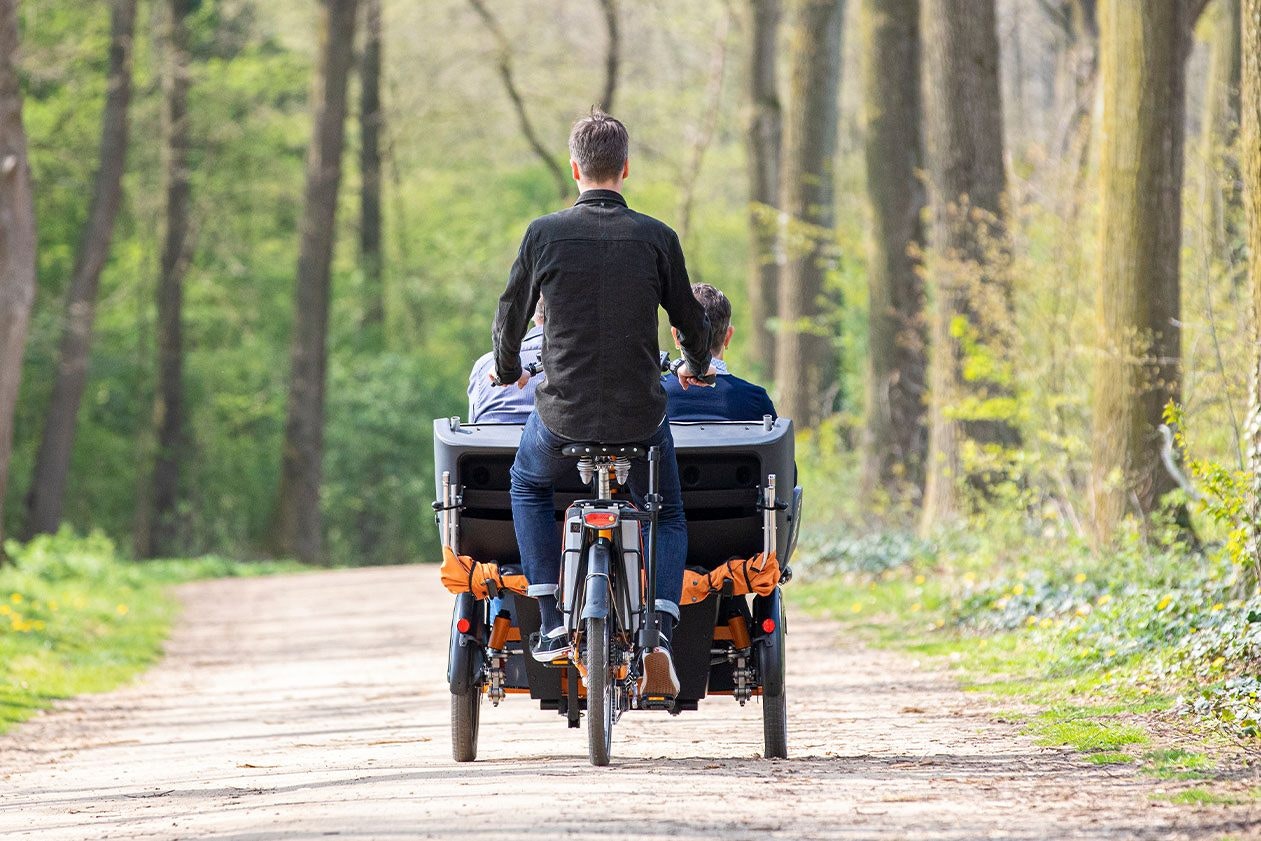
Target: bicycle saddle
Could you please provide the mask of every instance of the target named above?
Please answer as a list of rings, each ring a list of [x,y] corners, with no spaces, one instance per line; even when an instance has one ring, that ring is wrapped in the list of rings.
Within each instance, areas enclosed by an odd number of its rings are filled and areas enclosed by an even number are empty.
[[[604,456],[630,458],[642,458],[648,449],[645,445],[632,444],[570,443],[563,446],[562,455],[569,457],[593,457]]]

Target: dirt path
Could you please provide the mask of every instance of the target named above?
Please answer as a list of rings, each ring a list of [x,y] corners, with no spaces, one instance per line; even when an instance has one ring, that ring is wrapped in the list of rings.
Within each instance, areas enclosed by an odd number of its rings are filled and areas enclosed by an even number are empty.
[[[792,620],[790,638],[790,761],[760,760],[760,708],[715,698],[683,717],[628,713],[617,730],[613,768],[596,770],[587,765],[585,734],[518,697],[483,713],[480,760],[472,766],[450,761],[445,660],[450,601],[432,568],[409,567],[211,582],[185,587],[186,612],[164,662],[133,688],[67,703],[0,739],[0,836],[39,839],[269,839],[554,838],[719,839],[924,838],[1215,838],[1248,836],[1261,822],[1257,809],[1185,808],[1152,802],[1156,781],[1080,763],[1060,752],[1037,748],[1013,728],[993,723],[976,699],[962,696],[941,675],[918,670],[905,658],[846,645],[832,624]]]

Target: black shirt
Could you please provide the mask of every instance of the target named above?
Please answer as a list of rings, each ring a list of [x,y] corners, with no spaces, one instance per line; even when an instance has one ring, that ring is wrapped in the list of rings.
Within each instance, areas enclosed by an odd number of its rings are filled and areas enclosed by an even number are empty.
[[[549,430],[567,440],[628,443],[646,440],[665,418],[666,396],[661,384],[658,341],[658,306],[663,307],[680,336],[685,358],[694,372],[703,373],[709,367],[708,320],[692,293],[680,244],[674,230],[657,220],[629,209],[620,193],[607,190],[584,191],[574,206],[535,220],[527,229],[499,305],[492,332],[496,372],[504,383],[520,377],[519,347],[541,292],[547,303],[542,353],[547,379],[537,389],[537,412]]]

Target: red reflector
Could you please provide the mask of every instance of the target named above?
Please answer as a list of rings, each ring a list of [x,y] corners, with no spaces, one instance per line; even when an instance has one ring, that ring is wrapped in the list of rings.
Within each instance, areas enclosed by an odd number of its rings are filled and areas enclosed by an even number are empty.
[[[466,634],[471,630],[471,623],[469,619],[465,618],[461,618],[456,622],[456,627],[459,633]]]
[[[775,620],[771,618],[768,618],[763,620],[761,627],[765,634],[769,634],[774,632],[776,628],[776,624]]]
[[[617,514],[608,512],[592,512],[584,515],[584,522],[589,526],[597,528],[607,528],[611,527],[616,523],[618,518]]]

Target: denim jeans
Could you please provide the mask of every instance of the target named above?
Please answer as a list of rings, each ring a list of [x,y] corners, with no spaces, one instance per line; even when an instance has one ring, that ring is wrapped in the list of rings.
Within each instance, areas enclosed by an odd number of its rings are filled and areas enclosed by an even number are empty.
[[[577,460],[561,456],[561,448],[569,442],[552,433],[540,420],[537,413],[531,413],[525,424],[511,474],[511,501],[514,525],[524,573],[530,583],[529,594],[535,596],[555,594],[560,577],[561,553],[560,533],[556,523],[553,495],[555,481],[569,471],[576,471]],[[646,441],[634,442],[660,448],[658,480],[663,502],[658,519],[656,608],[677,618],[687,551],[687,532],[682,503],[678,468],[668,421],[664,421]],[[648,462],[643,458],[632,461],[628,484],[633,502],[643,510],[648,484]]]

